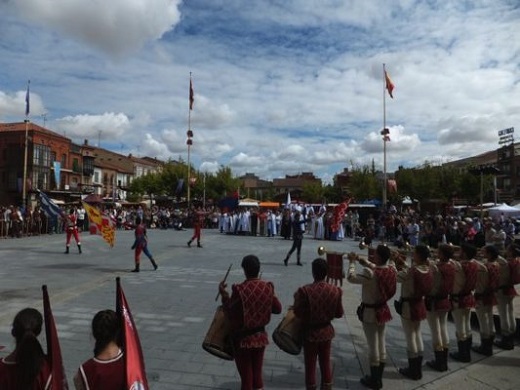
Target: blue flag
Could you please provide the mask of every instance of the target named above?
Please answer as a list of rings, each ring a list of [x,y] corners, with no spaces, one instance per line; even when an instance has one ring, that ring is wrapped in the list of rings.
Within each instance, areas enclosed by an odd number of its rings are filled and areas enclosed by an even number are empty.
[[[25,97],[26,104],[25,115],[26,117],[29,116],[30,110],[30,81],[29,79],[27,86],[26,99]]]
[[[43,210],[47,215],[48,216],[52,218],[57,218],[61,216],[63,212],[62,212],[61,208],[57,205],[44,193],[38,190],[39,195],[40,199],[40,203],[41,207]]]

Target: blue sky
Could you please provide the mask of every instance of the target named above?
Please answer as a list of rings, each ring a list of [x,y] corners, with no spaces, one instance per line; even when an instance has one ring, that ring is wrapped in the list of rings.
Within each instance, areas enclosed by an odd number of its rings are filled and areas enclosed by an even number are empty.
[[[387,144],[388,171],[429,162],[441,163],[497,148],[499,130],[513,126],[520,133],[520,3],[516,0],[435,1],[321,0],[121,0],[0,0],[0,122],[11,122],[24,120],[26,82],[31,79],[31,120],[68,137],[80,143],[87,138],[90,143],[125,154],[187,160],[187,144],[189,77],[191,71],[196,99],[190,122],[194,135],[191,160],[196,169],[214,171],[221,165],[230,166],[236,175],[252,172],[267,180],[310,170],[326,182],[343,169],[373,163],[383,169],[383,142],[379,133],[383,125],[383,62],[395,85],[393,100],[386,95],[386,122],[392,140]]]

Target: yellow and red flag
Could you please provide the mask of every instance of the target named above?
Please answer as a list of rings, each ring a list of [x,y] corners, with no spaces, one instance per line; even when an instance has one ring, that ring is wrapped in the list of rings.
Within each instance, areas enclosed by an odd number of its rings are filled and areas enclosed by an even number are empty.
[[[112,247],[114,246],[115,242],[115,238],[116,224],[110,216],[101,213],[101,212],[98,208],[84,202],[82,202],[84,208],[87,213],[89,220],[91,228],[91,234],[97,234],[101,235],[104,240]]]
[[[393,96],[392,92],[395,86],[394,85],[388,74],[389,73],[385,70],[384,72],[386,85],[386,88],[391,98],[393,98]]]

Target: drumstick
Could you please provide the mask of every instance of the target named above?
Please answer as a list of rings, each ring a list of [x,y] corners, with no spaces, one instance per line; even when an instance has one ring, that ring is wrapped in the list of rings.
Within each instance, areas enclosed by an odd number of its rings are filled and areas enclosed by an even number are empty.
[[[232,265],[231,263],[227,271],[223,280],[223,282],[225,282],[230,272]],[[220,295],[220,290],[219,290],[216,296],[215,301],[217,301]]]

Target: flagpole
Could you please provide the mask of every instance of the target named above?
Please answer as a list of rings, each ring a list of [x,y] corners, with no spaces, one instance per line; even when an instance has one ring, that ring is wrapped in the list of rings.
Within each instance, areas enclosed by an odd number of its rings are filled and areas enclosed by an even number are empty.
[[[187,177],[188,184],[187,187],[187,200],[188,208],[190,205],[190,198],[191,182],[190,177],[191,173],[190,164],[190,151],[193,140],[192,142],[193,133],[191,129],[191,113],[193,101],[192,77],[192,72],[190,72],[190,94],[189,103],[188,118],[187,145],[188,149],[187,160],[187,170],[188,168]]]
[[[383,166],[383,207],[386,207],[387,199],[387,156],[386,149],[387,137],[384,133],[383,138],[383,159],[384,157]],[[386,72],[385,65],[383,62],[383,132],[385,133],[386,125]]]
[[[25,135],[24,158],[23,174],[22,193],[22,204],[24,208],[26,207],[27,189],[27,175],[28,153],[28,141],[29,119],[29,115],[30,111],[29,104],[29,91],[30,81],[29,79],[27,86],[26,100],[25,121]]]

